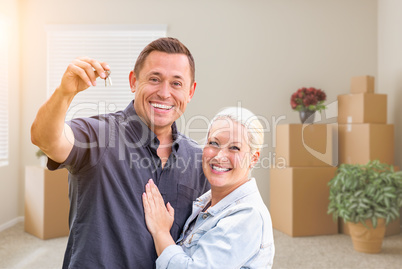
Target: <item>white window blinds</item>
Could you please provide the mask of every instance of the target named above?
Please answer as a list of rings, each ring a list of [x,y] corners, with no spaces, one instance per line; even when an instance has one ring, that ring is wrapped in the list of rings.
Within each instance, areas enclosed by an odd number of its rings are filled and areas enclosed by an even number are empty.
[[[47,25],[48,49],[48,92],[49,97],[59,84],[64,73],[68,65],[77,57],[86,56],[102,62],[107,62],[111,68],[111,78],[113,82],[112,86],[105,87],[105,83],[103,79],[97,78],[97,87],[92,87],[76,95],[67,113],[66,120],[78,117],[86,117],[94,115],[113,112],[124,109],[134,97],[129,85],[129,72],[134,68],[134,64],[139,54],[146,45],[155,39],[166,36],[167,25]]]
[[[6,28],[0,20],[0,166],[8,165],[8,137],[9,133],[8,108],[8,62],[7,51],[8,41]]]

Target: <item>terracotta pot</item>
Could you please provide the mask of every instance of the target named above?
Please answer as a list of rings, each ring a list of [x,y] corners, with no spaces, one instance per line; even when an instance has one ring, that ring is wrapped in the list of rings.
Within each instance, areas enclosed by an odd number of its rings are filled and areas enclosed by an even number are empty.
[[[359,252],[370,253],[377,253],[381,252],[382,244],[386,228],[385,223],[385,219],[378,219],[377,227],[374,230],[371,220],[366,220],[366,224],[369,228],[365,227],[362,223],[356,223],[348,222],[349,231],[352,238],[354,249]]]

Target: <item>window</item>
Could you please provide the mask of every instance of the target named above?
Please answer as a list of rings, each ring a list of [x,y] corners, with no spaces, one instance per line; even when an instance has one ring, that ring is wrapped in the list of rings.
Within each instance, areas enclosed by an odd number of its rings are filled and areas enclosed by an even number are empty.
[[[50,96],[59,84],[62,77],[68,65],[76,58],[82,56],[86,56],[109,64],[111,68],[111,76],[113,85],[106,87],[104,81],[98,77],[96,87],[92,87],[76,95],[67,113],[66,120],[78,117],[86,117],[94,115],[113,112],[124,109],[134,97],[129,85],[129,72],[134,68],[134,64],[139,54],[146,45],[155,39],[166,36],[166,25],[47,25],[48,49],[48,95]]]
[[[4,21],[0,21],[0,166],[8,165],[8,135],[9,131],[8,120],[8,65],[7,48],[8,44],[7,33]]]

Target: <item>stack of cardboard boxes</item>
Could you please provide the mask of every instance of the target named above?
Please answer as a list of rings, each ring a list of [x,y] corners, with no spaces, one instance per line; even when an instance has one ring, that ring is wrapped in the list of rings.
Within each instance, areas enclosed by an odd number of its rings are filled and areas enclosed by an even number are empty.
[[[339,164],[343,163],[350,164],[365,164],[372,160],[378,160],[383,163],[394,165],[394,124],[387,124],[387,95],[374,93],[374,77],[370,76],[360,76],[351,78],[351,94],[338,95],[338,119],[339,141]],[[400,231],[399,219],[388,225],[386,235],[398,234]],[[341,232],[349,234],[347,227],[342,221],[340,225]]]
[[[337,157],[333,141],[336,137],[337,133],[331,124],[312,124],[308,125],[298,124],[287,124],[285,125],[278,125],[276,135],[277,139],[276,144],[275,167],[270,169],[270,211],[274,228],[291,236],[306,236],[334,234],[338,233],[338,224],[332,220],[332,216],[327,214],[329,191],[328,182],[335,176]]]

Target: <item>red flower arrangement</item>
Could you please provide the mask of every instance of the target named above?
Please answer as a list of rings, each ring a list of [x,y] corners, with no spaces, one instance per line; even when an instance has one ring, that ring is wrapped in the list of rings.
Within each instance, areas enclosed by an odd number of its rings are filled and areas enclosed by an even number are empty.
[[[292,94],[290,103],[292,108],[293,109],[297,111],[318,111],[323,110],[326,108],[323,104],[326,99],[326,94],[320,89],[316,89],[312,87],[308,88],[303,87],[303,88],[298,89],[295,93]]]

